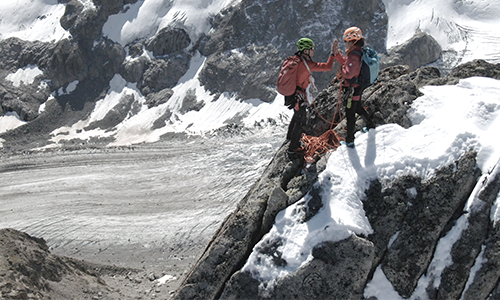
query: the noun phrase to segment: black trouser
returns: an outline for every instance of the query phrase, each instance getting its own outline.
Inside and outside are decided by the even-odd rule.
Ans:
[[[359,87],[355,87],[351,97],[355,99],[359,97],[359,100],[351,100],[351,106],[349,109],[346,104],[347,133],[346,142],[349,143],[354,141],[355,126],[356,118],[355,113],[359,114],[364,120],[367,128],[376,128],[374,123],[367,112],[364,108],[362,104],[361,95],[363,90]],[[350,94],[350,88],[346,88]]]
[[[287,139],[290,140],[289,151],[293,151],[301,146],[300,142],[303,132],[303,128],[306,122],[306,110],[305,103],[299,99],[299,105],[298,110],[294,109],[294,113],[289,125],[287,135]]]

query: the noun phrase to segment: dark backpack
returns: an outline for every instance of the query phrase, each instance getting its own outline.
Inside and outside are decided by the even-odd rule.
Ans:
[[[359,75],[350,79],[346,79],[346,81],[352,84],[359,84],[362,89],[364,89],[370,86],[376,82],[380,68],[379,63],[379,57],[375,50],[367,46],[364,46],[361,51],[356,50],[352,52],[358,54],[361,58],[361,65]]]
[[[277,89],[279,93],[285,96],[290,96],[295,94],[296,88],[297,74],[298,66],[301,61],[300,57],[294,55],[286,58],[281,68],[280,73],[278,77],[277,84]]]

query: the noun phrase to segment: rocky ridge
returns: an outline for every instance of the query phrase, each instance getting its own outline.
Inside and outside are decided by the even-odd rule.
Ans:
[[[500,175],[483,183],[483,192],[478,196],[485,204],[479,208],[464,212],[464,205],[481,175],[476,166],[476,153],[470,151],[453,164],[438,170],[433,178],[425,182],[416,177],[406,176],[392,182],[373,181],[366,192],[365,211],[374,230],[371,236],[353,236],[339,242],[326,242],[313,249],[314,259],[293,273],[280,279],[270,294],[259,289],[260,282],[249,273],[240,270],[255,245],[270,228],[276,213],[302,198],[309,191],[314,194],[314,183],[325,165],[326,156],[306,172],[301,173],[303,163],[299,160],[289,160],[286,155],[286,142],[276,154],[260,180],[252,188],[233,214],[226,219],[175,295],[173,299],[362,299],[366,284],[374,274],[376,266],[380,265],[397,292],[403,297],[410,297],[421,275],[427,272],[437,243],[449,230],[461,215],[469,214],[470,225],[452,249],[453,263],[446,268],[437,289],[432,281],[426,290],[430,299],[496,299],[500,274],[496,271],[498,247],[497,236],[498,226],[489,220],[489,212],[500,189]],[[385,69],[381,74],[379,84],[366,90],[364,96],[371,115],[377,124],[396,123],[406,128],[412,126],[405,112],[420,94],[418,87],[427,84],[454,84],[460,78],[465,78],[472,74],[497,78],[500,65],[492,65],[480,60],[458,66],[447,76],[441,77],[438,69],[429,67],[410,72],[409,66],[396,66]],[[317,97],[318,111],[327,119],[333,118],[338,87],[332,84]],[[464,289],[472,266],[482,247],[488,258],[464,294]],[[316,136],[325,131],[326,122],[319,119],[313,110],[308,117],[309,123],[306,134]],[[303,202],[304,219],[322,206],[320,197],[315,201]],[[267,249],[259,249],[273,256],[276,263],[280,263],[280,254],[272,245]],[[414,199],[406,190],[412,186],[418,190]],[[395,236],[395,241],[388,248],[389,240]],[[343,135],[340,125],[336,130]]]

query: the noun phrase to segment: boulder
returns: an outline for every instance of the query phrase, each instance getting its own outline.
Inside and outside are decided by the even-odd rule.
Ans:
[[[130,60],[125,60],[121,66],[120,74],[126,81],[134,83],[140,82],[144,74],[144,71],[148,68],[150,64],[150,60],[144,56],[140,56]]]
[[[411,72],[421,67],[437,61],[441,55],[442,49],[438,42],[430,35],[419,30],[415,34],[414,36],[404,43],[389,49],[387,54],[382,54],[380,62],[381,68],[397,65],[409,65]]]
[[[191,40],[188,34],[184,29],[180,28],[174,28],[166,27],[161,29],[158,33],[146,42],[145,47],[148,50],[152,52],[154,56],[161,56],[174,53],[182,50],[189,46],[191,42]]]
[[[138,87],[144,95],[148,95],[150,93],[158,92],[166,88],[173,88],[188,69],[190,57],[181,56],[177,56],[171,59],[157,59],[149,63],[147,69],[145,69],[141,80],[138,84]]]
[[[500,63],[494,64],[486,62],[487,61],[477,59],[460,65],[452,69],[448,75],[443,77],[437,78],[429,82],[428,84],[433,85],[453,85],[458,83],[460,79],[476,76],[483,77],[487,77],[496,79],[500,79]]]

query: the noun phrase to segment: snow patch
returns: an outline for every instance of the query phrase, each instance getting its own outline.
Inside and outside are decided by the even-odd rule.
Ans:
[[[58,96],[72,93],[76,88],[79,82],[80,81],[76,80],[67,85],[66,87],[62,87],[58,89],[57,94]]]
[[[39,106],[39,108],[38,113],[40,114],[45,111],[47,104],[48,104],[52,101],[55,101],[56,100],[53,95],[50,95],[48,99],[43,103]]]
[[[18,114],[19,113],[12,111],[14,112],[6,112],[4,116],[0,116],[0,133],[3,133],[9,130],[11,130],[23,125],[27,123],[26,122],[21,120]]]
[[[462,297],[459,299],[461,300],[463,299],[463,295],[465,295],[465,292],[469,289],[470,285],[474,282],[475,277],[477,273],[480,269],[482,265],[488,261],[484,256],[484,251],[486,247],[486,245],[482,245],[480,254],[478,256],[475,262],[470,271],[469,277],[467,282],[464,288],[464,292],[462,293]]]
[[[376,299],[393,300],[404,300],[399,295],[394,289],[391,283],[387,278],[383,272],[380,265],[376,270],[371,281],[367,285],[364,292],[364,297],[367,299],[371,297],[375,297]]]
[[[149,0],[140,0],[134,4],[128,5],[119,14],[113,15],[108,17],[108,21],[103,25],[103,34],[112,40],[121,44],[124,46],[136,40],[146,39],[153,36],[160,30],[165,27],[182,27],[186,28],[193,43],[197,41],[200,35],[209,31],[210,27],[209,21],[209,17],[217,13],[222,9],[230,5],[234,5],[240,1],[220,0],[173,0],[169,1]]]
[[[177,279],[177,278],[171,275],[164,275],[164,276],[158,279],[157,280],[157,285],[160,286],[164,284],[169,281],[173,281]]]
[[[32,84],[37,76],[41,75],[44,73],[37,66],[33,65],[29,65],[27,66],[19,69],[14,73],[10,74],[6,76],[6,80],[10,80],[15,87],[19,87],[22,85],[20,84],[28,85]]]

